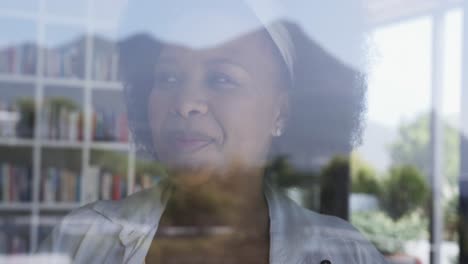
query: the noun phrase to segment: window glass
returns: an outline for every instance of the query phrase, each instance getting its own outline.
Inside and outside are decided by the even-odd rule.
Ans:
[[[79,1],[38,0],[0,2],[0,128],[0,262],[125,263],[466,263],[468,254],[463,214],[467,203],[463,188],[464,138],[459,131],[463,127],[464,110],[464,61],[463,1],[358,1],[203,0]]]

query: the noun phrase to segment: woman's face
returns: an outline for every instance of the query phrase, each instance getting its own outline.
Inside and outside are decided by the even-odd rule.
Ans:
[[[232,165],[249,166],[258,166],[263,163],[271,142],[272,134],[283,117],[287,102],[285,83],[282,79],[280,60],[275,54],[273,45],[267,37],[265,32],[257,31],[217,46],[201,49],[194,49],[173,45],[164,45],[155,68],[155,79],[154,86],[149,98],[148,113],[153,142],[158,159],[171,167],[183,168],[202,167],[225,169]]]

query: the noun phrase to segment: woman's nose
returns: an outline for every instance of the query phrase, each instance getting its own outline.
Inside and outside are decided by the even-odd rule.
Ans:
[[[206,100],[198,93],[194,91],[189,91],[185,90],[180,94],[175,106],[173,112],[184,118],[188,118],[197,115],[201,114],[202,115],[208,113],[208,106]]]

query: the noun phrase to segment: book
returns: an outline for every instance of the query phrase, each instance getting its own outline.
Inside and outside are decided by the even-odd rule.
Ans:
[[[85,203],[89,203],[98,200],[99,196],[98,191],[99,182],[100,168],[96,166],[90,166],[87,170],[83,175],[83,198]]]
[[[112,48],[107,48],[106,50],[98,49],[95,53],[93,57],[93,79],[100,81],[119,81],[119,54]]]
[[[80,51],[81,47],[81,44],[78,40],[76,43],[72,43],[68,45],[51,49],[46,49],[44,53],[45,55],[45,60],[44,75],[48,77],[66,78],[75,79],[82,79],[84,76],[84,56],[82,56],[84,52]]]
[[[145,189],[150,188],[156,183],[159,178],[158,176],[151,175],[147,173],[143,173],[138,175],[137,174],[134,186],[133,192],[137,192]]]
[[[36,72],[37,50],[37,46],[31,43],[25,43],[20,45],[10,46],[6,47],[0,50],[0,72],[5,73],[17,75],[34,75]]]
[[[126,113],[118,113],[111,111],[102,109],[98,110],[94,110],[92,117],[92,138],[97,141],[128,142],[129,137],[129,133],[128,122]]]
[[[16,137],[17,133],[16,132],[16,128],[19,123],[21,119],[21,114],[18,107],[15,103],[11,103],[0,101],[0,137],[7,138],[12,137]]]
[[[0,198],[2,202],[30,202],[32,190],[31,191],[32,176],[32,172],[29,167],[8,163],[0,163]]]
[[[108,171],[104,170],[102,170],[100,176],[100,193],[99,198],[102,200],[110,200],[112,196],[112,182],[113,178],[112,174]]]
[[[69,169],[58,168],[54,167],[48,167],[43,170],[41,181],[41,201],[45,203],[68,202],[80,202],[79,187],[79,173],[73,171]]]
[[[56,103],[52,103],[56,98],[49,98],[49,102],[45,104],[42,109],[41,118],[41,128],[40,133],[42,138],[48,139],[68,141],[79,141],[83,140],[83,132],[81,131],[83,127],[83,112],[70,107],[61,106]]]
[[[121,199],[126,196],[127,191],[126,190],[127,186],[125,178],[121,176],[121,174],[114,173],[110,170],[99,166],[91,166],[88,168],[88,172],[84,178],[84,192],[85,202],[89,203],[98,200],[117,200]]]
[[[121,197],[122,199],[122,188],[121,186],[123,185],[121,181],[121,177],[119,174],[115,174],[113,175],[112,184],[112,200],[119,200]]]
[[[0,223],[0,254],[23,254],[29,252],[29,245],[30,239],[29,235],[30,227],[29,225],[30,221],[30,216],[7,216],[2,218],[2,220]]]

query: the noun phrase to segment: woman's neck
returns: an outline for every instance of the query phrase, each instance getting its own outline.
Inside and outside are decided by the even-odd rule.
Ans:
[[[221,175],[215,171],[201,171],[193,172],[176,171],[174,175],[171,175],[170,184],[171,192],[168,199],[165,212],[162,217],[160,225],[210,226],[223,225],[246,229],[256,228],[258,230],[263,230],[268,229],[268,207],[263,192],[263,169],[246,170],[234,169],[223,173]]]

